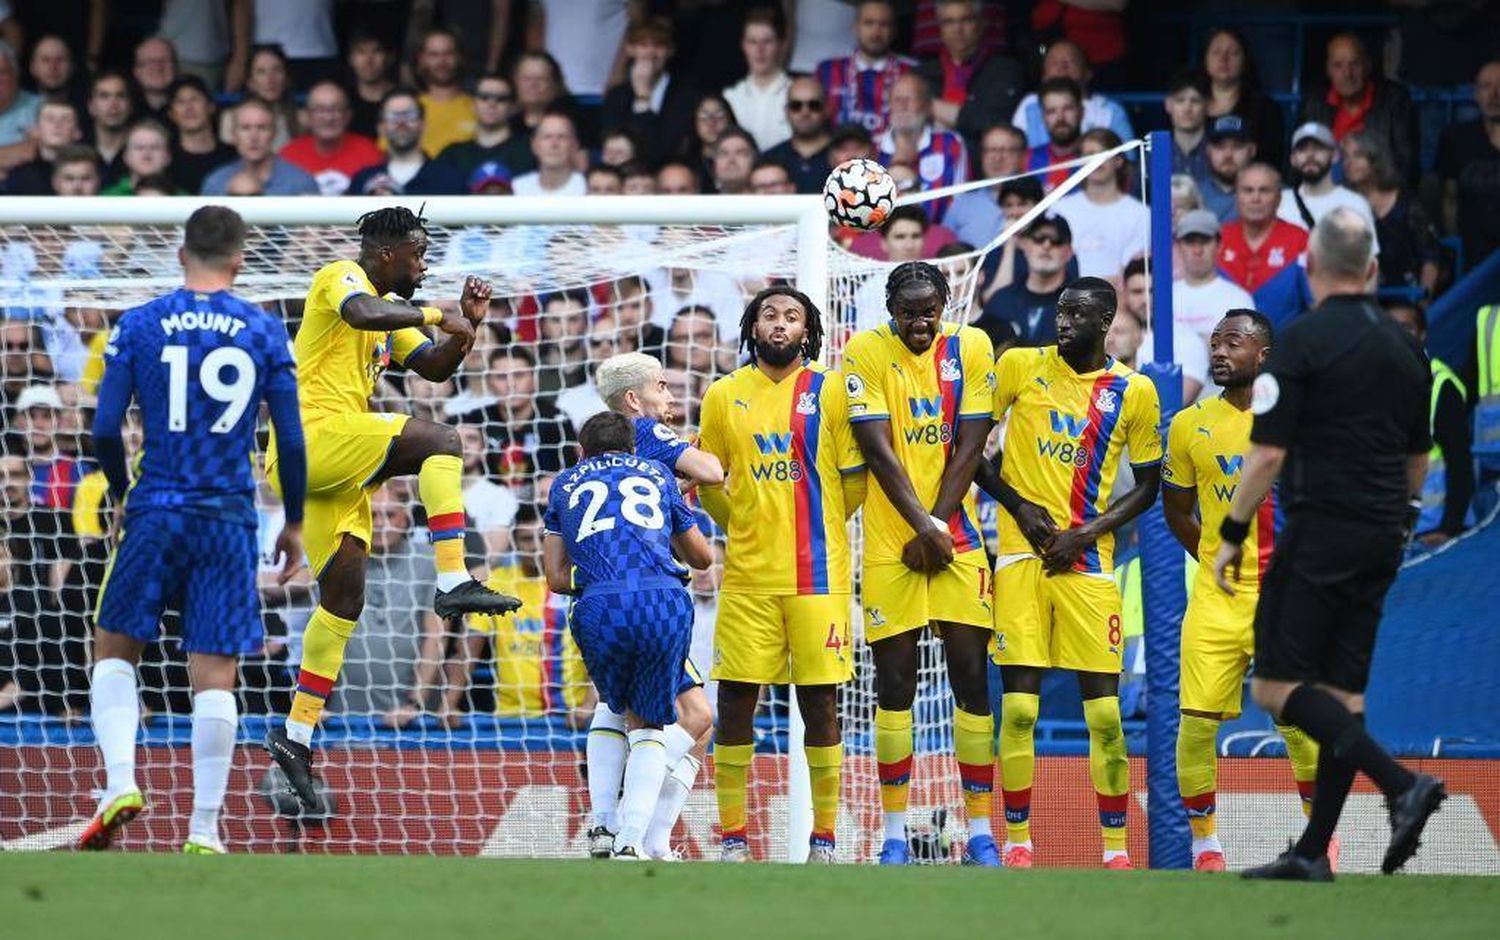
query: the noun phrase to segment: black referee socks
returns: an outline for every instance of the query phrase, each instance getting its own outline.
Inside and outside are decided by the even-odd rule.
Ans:
[[[1397,796],[1411,786],[1414,776],[1391,757],[1364,729],[1362,720],[1354,715],[1330,694],[1309,684],[1303,684],[1296,687],[1286,700],[1281,717],[1284,723],[1297,725],[1340,760],[1363,772],[1390,798]]]

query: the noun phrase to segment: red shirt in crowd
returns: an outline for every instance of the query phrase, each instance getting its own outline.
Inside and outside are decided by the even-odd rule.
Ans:
[[[311,174],[317,180],[322,196],[345,195],[354,176],[363,169],[383,163],[387,158],[372,139],[346,131],[332,152],[325,155],[319,151],[315,139],[310,135],[303,135],[290,140],[279,153],[282,158]]]
[[[1281,219],[1276,219],[1269,233],[1257,250],[1252,250],[1245,238],[1242,220],[1233,220],[1222,227],[1218,266],[1229,278],[1247,291],[1253,292],[1284,268],[1296,263],[1306,248],[1309,234],[1305,229]]]
[[[1373,82],[1367,82],[1363,95],[1352,111],[1347,108],[1341,96],[1330,88],[1325,101],[1335,109],[1334,123],[1331,129],[1336,140],[1342,141],[1348,134],[1364,130],[1366,119],[1373,106],[1375,88]]]

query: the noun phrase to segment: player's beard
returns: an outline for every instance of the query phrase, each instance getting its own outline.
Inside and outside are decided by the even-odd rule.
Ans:
[[[801,357],[802,349],[800,344],[790,344],[784,347],[776,346],[764,341],[757,339],[755,343],[757,359],[773,367],[780,368],[791,364]]]

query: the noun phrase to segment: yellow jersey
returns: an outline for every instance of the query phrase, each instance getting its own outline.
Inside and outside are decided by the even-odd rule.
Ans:
[[[1104,512],[1119,470],[1122,452],[1128,448],[1131,464],[1142,468],[1162,461],[1159,397],[1152,381],[1110,358],[1101,370],[1079,374],[1061,357],[1056,346],[1008,349],[996,364],[997,384],[994,413],[998,421],[1010,411],[1004,437],[1001,477],[1026,499],[1044,508],[1060,528],[1076,528]],[[1107,533],[1082,553],[1073,570],[1087,574],[1112,575],[1114,538]],[[1000,556],[1033,553],[1010,513],[1000,512],[998,526]]]
[[[852,590],[850,554],[841,474],[860,471],[864,464],[848,425],[848,399],[840,375],[813,361],[776,383],[752,363],[712,383],[702,400],[699,448],[717,457],[725,469],[730,515],[727,531],[727,553],[722,590],[766,595],[847,594]]]
[[[421,329],[410,327],[388,332],[359,331],[344,322],[339,312],[349,299],[360,294],[379,295],[363,269],[355,261],[343,260],[322,267],[315,275],[305,301],[302,320],[292,348],[298,365],[302,419],[306,426],[326,416],[367,411],[379,377],[392,361],[403,365],[411,354],[432,341]]]
[[[992,414],[995,383],[993,348],[986,334],[972,327],[945,323],[929,349],[920,355],[912,352],[889,323],[856,334],[848,341],[843,353],[848,386],[850,422],[889,421],[894,454],[909,478],[919,501],[930,511],[937,498],[942,477],[955,445],[959,421],[988,419]],[[873,479],[864,506],[864,556],[867,564],[899,562],[902,550],[915,533]],[[956,554],[984,548],[979,517],[972,488],[948,523]]]
[[[1218,395],[1181,410],[1171,421],[1167,454],[1162,473],[1163,486],[1196,491],[1201,528],[1197,557],[1201,564],[1195,590],[1214,588],[1211,562],[1221,543],[1219,530],[1235,495],[1244,457],[1249,448],[1253,414],[1247,409],[1241,410]],[[1238,589],[1257,592],[1268,568],[1282,514],[1274,487],[1258,508],[1245,543],[1240,577],[1233,582]]]
[[[548,591],[544,578],[527,576],[517,565],[495,567],[486,584],[492,589],[521,599],[523,607],[507,615],[470,617],[471,628],[494,636],[496,714],[502,717],[535,717],[566,712],[579,705],[587,695],[590,680],[567,623],[569,598]]]

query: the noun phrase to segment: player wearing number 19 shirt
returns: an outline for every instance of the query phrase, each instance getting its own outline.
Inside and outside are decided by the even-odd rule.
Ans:
[[[1004,688],[999,749],[1007,828],[1006,867],[1030,867],[1033,858],[1029,822],[1035,756],[1033,731],[1038,713],[1041,673],[1051,667],[1076,672],[1090,741],[1090,773],[1096,792],[1106,868],[1131,868],[1126,848],[1129,767],[1119,708],[1118,685],[1122,663],[1121,598],[1113,580],[1113,532],[1156,500],[1162,455],[1159,400],[1153,382],[1108,357],[1103,342],[1116,311],[1117,295],[1108,281],[1086,276],[1066,286],[1056,305],[1057,346],[1007,350],[996,365],[995,416],[1008,416],[998,479],[980,482],[1008,510],[999,517],[999,545],[995,576],[995,662],[1002,667]],[[1108,501],[1127,449],[1135,477],[1135,487],[1111,505]]]
[[[145,644],[156,640],[165,608],[180,609],[193,689],[192,740],[194,799],[185,853],[222,854],[217,824],[235,744],[238,718],[234,692],[238,655],[258,650],[264,642],[256,587],[259,558],[253,458],[259,403],[266,400],[283,457],[279,473],[287,521],[275,544],[285,579],[301,564],[301,526],[306,467],[298,410],[296,370],[281,319],[229,293],[243,259],[245,223],[229,208],[209,206],[196,210],[185,224],[183,249],[184,287],[124,313],[108,339],[93,433],[96,453],[116,502],[124,499],[124,525],[98,600],[90,713],[108,779],[99,810],[79,840],[80,849],[105,849],[121,826],[146,810],[135,779],[136,735],[140,719],[135,668]],[[132,401],[140,407],[145,448],[134,485],[130,486],[121,424]]]
[[[569,623],[602,701],[627,718],[629,755],[626,761],[614,858],[631,861],[645,857],[644,842],[667,772],[667,742],[664,729],[676,722],[676,699],[692,633],[693,605],[685,583],[686,572],[673,557],[673,551],[700,570],[713,562],[713,553],[672,477],[660,463],[634,455],[635,427],[625,416],[610,411],[590,418],[579,431],[584,459],[556,479],[545,515],[544,567],[550,589],[577,595]]]

